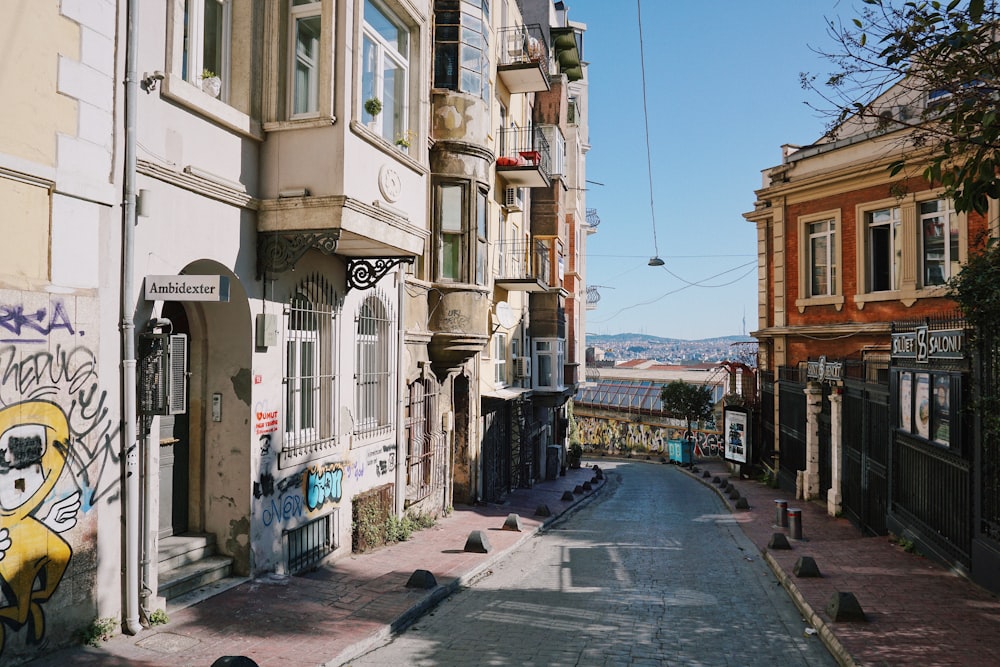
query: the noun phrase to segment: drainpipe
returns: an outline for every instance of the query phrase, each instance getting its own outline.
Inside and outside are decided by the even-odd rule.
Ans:
[[[400,519],[405,511],[406,488],[406,475],[408,463],[406,456],[407,452],[406,431],[404,427],[406,391],[406,380],[404,364],[405,360],[405,319],[404,314],[406,274],[402,264],[397,264],[398,315],[397,368],[397,409],[396,422],[397,426],[396,461],[396,492],[395,513]]]
[[[126,541],[124,570],[126,595],[126,614],[124,629],[131,636],[142,630],[139,620],[139,503],[140,497],[137,434],[136,368],[134,323],[135,315],[135,301],[133,279],[134,232],[136,222],[136,101],[138,90],[136,69],[137,47],[136,19],[138,10],[138,0],[128,0],[126,22],[125,137],[123,252],[121,307],[122,321],[123,376],[122,381],[122,441],[125,459],[124,493]]]

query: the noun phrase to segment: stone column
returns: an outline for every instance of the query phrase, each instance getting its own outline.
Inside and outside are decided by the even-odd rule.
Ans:
[[[828,514],[832,517],[838,516],[842,510],[842,482],[843,422],[843,388],[838,386],[834,388],[829,398],[831,405],[831,487],[828,491],[827,504]]]
[[[804,390],[807,398],[806,412],[807,416],[806,431],[806,468],[802,477],[802,500],[808,500],[818,498],[820,485],[819,464],[819,417],[822,407],[822,386],[816,382],[809,382]]]

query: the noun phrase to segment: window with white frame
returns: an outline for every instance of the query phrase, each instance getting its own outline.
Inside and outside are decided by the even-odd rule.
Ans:
[[[391,317],[381,298],[374,295],[365,299],[360,308],[357,321],[356,351],[356,407],[357,419],[354,430],[358,434],[372,434],[390,425],[392,416],[391,401],[392,386],[390,380],[392,364]]]
[[[320,47],[322,28],[321,13],[322,3],[318,0],[292,0],[290,6],[290,17],[289,24],[291,33],[289,43],[291,52],[290,56],[289,89],[291,118],[319,114]]]
[[[185,0],[184,9],[184,33],[182,75],[185,80],[201,88],[203,78],[219,77],[221,81],[221,90],[218,96],[225,101],[228,97],[228,89],[231,49],[232,0]]]
[[[387,6],[376,0],[364,0],[364,21],[362,41],[361,110],[363,121],[389,142],[408,138],[407,116],[408,112],[409,64],[410,33],[403,21],[389,10]],[[370,111],[369,100],[378,100],[381,111],[373,115]]]
[[[868,292],[894,291],[900,289],[900,275],[902,255],[902,234],[900,208],[896,206],[865,212],[864,216],[867,232]]]
[[[452,183],[443,183],[438,186],[437,191],[438,195],[436,208],[437,226],[440,236],[440,248],[438,259],[437,276],[439,280],[466,282],[465,254],[465,228],[463,220],[464,202],[464,185]]]
[[[534,339],[534,388],[542,388],[561,389],[564,385],[563,377],[565,356],[565,339]]]
[[[921,273],[924,286],[943,285],[960,270],[960,243],[959,228],[954,210],[947,200],[933,200],[919,203],[919,227],[921,231],[922,251]]]
[[[831,296],[835,294],[836,282],[836,221],[831,219],[806,224],[806,228],[808,236],[809,260],[809,296]]]
[[[312,278],[300,284],[286,306],[284,385],[284,434],[282,454],[292,457],[332,445],[335,437],[335,378],[334,371],[335,347],[336,295],[322,279]]]
[[[493,345],[494,381],[496,385],[507,385],[507,334],[503,332],[498,332],[494,334]]]

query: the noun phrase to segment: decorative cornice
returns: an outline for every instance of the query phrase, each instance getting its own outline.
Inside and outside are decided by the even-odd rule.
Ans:
[[[308,250],[316,249],[326,255],[335,254],[340,236],[340,229],[323,229],[321,230],[263,232],[258,234],[257,255],[257,278],[261,279],[267,273],[278,273],[291,269]]]
[[[254,210],[258,209],[258,201],[244,191],[229,187],[217,182],[185,172],[174,170],[150,161],[140,159],[137,163],[137,172],[194,193],[222,202],[243,208]]]
[[[891,331],[891,322],[874,322],[868,323],[848,322],[835,324],[797,325],[765,328],[751,333],[754,338],[769,338],[803,336],[826,339],[837,339],[852,335],[888,335]]]
[[[479,158],[487,162],[492,163],[496,160],[496,156],[493,151],[482,145],[470,142],[453,140],[437,140],[431,150],[434,152],[442,152],[467,155]]]

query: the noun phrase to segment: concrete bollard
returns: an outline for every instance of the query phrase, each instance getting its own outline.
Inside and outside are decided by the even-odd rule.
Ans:
[[[776,517],[775,524],[780,527],[787,527],[788,525],[787,510],[788,504],[786,500],[774,500],[776,507]]]
[[[802,509],[791,508],[787,510],[789,536],[793,539],[798,540],[802,540]]]

